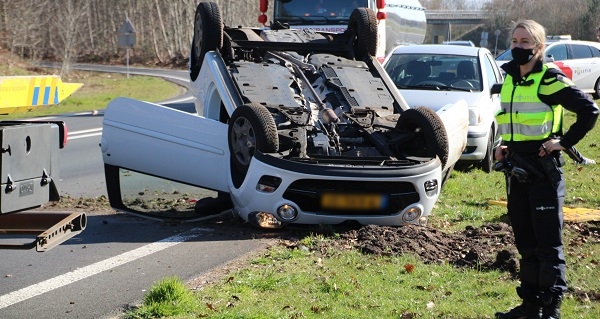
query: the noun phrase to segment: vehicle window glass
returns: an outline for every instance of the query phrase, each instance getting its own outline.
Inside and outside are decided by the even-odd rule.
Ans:
[[[550,55],[554,58],[554,62],[555,61],[567,60],[567,49],[566,45],[562,44],[560,45],[556,45],[550,48],[546,51],[546,57],[550,56]]]
[[[571,47],[573,54],[573,59],[585,59],[590,58],[592,57],[592,53],[589,46],[585,45],[573,44]]]
[[[335,24],[338,22],[329,21],[329,19],[333,19],[345,17],[349,17],[354,8],[361,7],[368,7],[368,0],[338,0],[334,1],[328,0],[303,0],[301,1],[276,1],[274,9],[275,11],[275,19],[287,22],[294,22],[288,20],[305,20],[301,23],[311,24],[312,19],[317,18],[323,19],[326,18],[329,23],[326,24]]]
[[[500,83],[502,80],[501,73],[500,75],[497,69],[498,68],[494,68],[495,63],[491,60],[491,57],[486,55],[484,61],[484,66],[486,70],[487,77],[488,78],[483,80],[488,82],[489,87],[496,83]]]
[[[592,53],[593,58],[594,57],[600,57],[600,49],[594,46],[589,46],[590,49]]]

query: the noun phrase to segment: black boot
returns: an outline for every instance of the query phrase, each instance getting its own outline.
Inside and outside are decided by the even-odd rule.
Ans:
[[[541,308],[538,304],[533,302],[523,301],[523,303],[507,312],[499,312],[495,313],[495,318],[498,319],[540,319],[541,312]]]
[[[523,300],[522,304],[512,309],[507,312],[498,312],[494,315],[496,319],[541,319],[541,306],[539,302],[538,295],[532,291],[529,290],[522,287],[517,287],[516,291],[520,298]]]
[[[560,309],[563,297],[561,295],[547,296],[541,295],[542,309],[542,319],[560,319]]]

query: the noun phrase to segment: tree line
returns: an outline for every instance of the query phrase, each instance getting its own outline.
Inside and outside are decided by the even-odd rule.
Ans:
[[[193,34],[194,15],[198,0],[176,0],[172,1],[154,0],[0,0],[0,45],[15,54],[34,61],[52,59],[63,62],[62,74],[68,73],[70,63],[80,61],[104,63],[114,60],[124,61],[125,49],[118,46],[117,31],[127,18],[135,28],[137,42],[130,52],[133,61],[162,65],[183,64],[187,59]],[[524,18],[536,20],[546,27],[548,34],[570,34],[574,39],[595,40],[596,30],[600,22],[600,0],[482,0],[478,2],[463,0],[420,0],[421,4],[428,10],[446,10],[450,9],[465,10],[474,9],[488,11],[490,18],[486,23],[478,28],[493,34],[497,29],[502,32],[498,47],[507,48],[511,22]],[[213,0],[219,5],[224,23],[230,26],[240,25],[258,27],[259,0]],[[460,26],[465,34],[474,26]],[[424,43],[432,43],[428,35]]]

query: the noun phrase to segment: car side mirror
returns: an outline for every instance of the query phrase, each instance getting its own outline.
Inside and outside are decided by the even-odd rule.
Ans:
[[[554,62],[555,60],[553,56],[554,55],[547,55],[545,61],[546,62]]]
[[[490,92],[491,95],[496,94],[500,94],[501,92],[502,87],[503,83],[496,83],[492,85]]]

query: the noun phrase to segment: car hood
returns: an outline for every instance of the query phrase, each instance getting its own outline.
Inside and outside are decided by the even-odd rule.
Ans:
[[[411,107],[420,106],[426,106],[436,111],[449,103],[453,103],[459,100],[465,100],[466,104],[470,107],[478,105],[482,103],[483,94],[479,92],[443,91],[423,90],[412,90],[400,89],[400,93]]]

